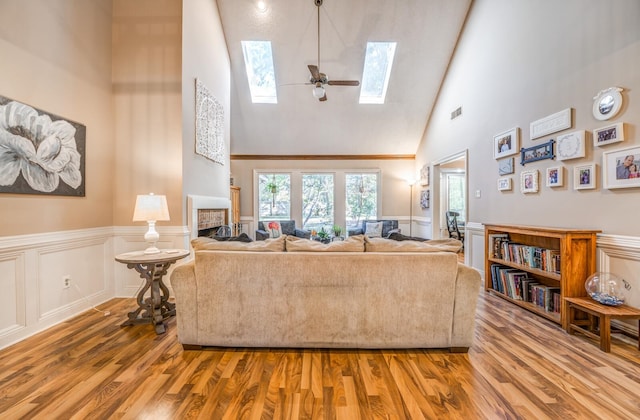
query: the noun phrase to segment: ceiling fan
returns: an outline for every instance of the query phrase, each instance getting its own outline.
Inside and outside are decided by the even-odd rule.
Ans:
[[[308,68],[311,74],[310,83],[314,85],[313,91],[313,95],[321,101],[326,101],[327,99],[326,92],[324,87],[325,85],[340,86],[359,86],[359,81],[355,80],[329,80],[325,73],[321,73],[319,69],[320,63],[320,7],[323,3],[323,0],[314,0],[314,3],[317,8],[318,36],[318,50],[317,65],[308,65]]]

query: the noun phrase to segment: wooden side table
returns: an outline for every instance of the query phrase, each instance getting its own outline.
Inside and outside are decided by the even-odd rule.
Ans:
[[[599,339],[600,343],[600,349],[606,352],[610,352],[611,338],[611,328],[610,323],[611,319],[636,319],[640,320],[640,310],[626,305],[614,306],[609,306],[601,304],[588,297],[568,297],[564,299],[568,306],[569,318],[567,332],[571,334],[578,332],[595,339]],[[582,311],[589,315],[588,319],[576,319],[576,311]],[[599,334],[597,334],[595,318],[598,318]],[[638,348],[640,349],[640,336]],[[639,333],[640,331],[640,322],[639,324]]]
[[[153,324],[158,335],[166,332],[164,320],[175,315],[175,304],[169,302],[169,291],[162,279],[171,265],[177,261],[189,255],[190,251],[179,249],[177,250],[163,250],[159,253],[145,255],[143,251],[138,251],[120,254],[115,257],[116,261],[127,264],[127,268],[136,270],[145,281],[145,285],[137,295],[138,308],[128,314],[128,320],[124,322],[122,326],[142,324]],[[145,299],[145,294],[150,289],[150,296]]]

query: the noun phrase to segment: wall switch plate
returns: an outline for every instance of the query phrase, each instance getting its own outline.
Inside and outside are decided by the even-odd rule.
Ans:
[[[475,193],[475,197],[477,198],[481,198],[481,190],[476,190]]]

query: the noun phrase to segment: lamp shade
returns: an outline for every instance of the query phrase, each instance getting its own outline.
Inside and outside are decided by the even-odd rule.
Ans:
[[[152,193],[148,195],[138,195],[137,198],[133,217],[133,221],[166,221],[170,220],[166,197],[165,195],[155,195]]]

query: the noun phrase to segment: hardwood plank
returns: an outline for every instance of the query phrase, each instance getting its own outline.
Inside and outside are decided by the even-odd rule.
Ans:
[[[158,336],[150,325],[119,327],[135,303],[133,299],[114,299],[101,307],[113,313],[109,318],[91,310],[0,352],[0,417],[38,419],[61,418],[151,418],[174,419],[192,418],[305,419],[344,418],[383,419],[436,418],[484,419],[507,418],[596,418],[619,419],[640,418],[640,406],[637,396],[640,385],[640,353],[635,339],[613,334],[611,353],[605,353],[582,336],[570,336],[556,324],[484,292],[479,297],[474,343],[467,354],[451,354],[444,350],[390,350],[250,349],[220,348],[185,351],[177,341],[175,319],[168,320],[168,333]]]

